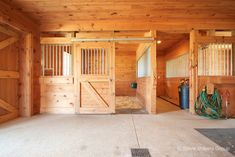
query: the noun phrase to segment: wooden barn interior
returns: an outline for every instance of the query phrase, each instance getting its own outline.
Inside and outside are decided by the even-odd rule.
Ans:
[[[55,0],[0,0],[0,7],[0,140],[0,148],[4,147],[0,152],[0,156],[65,156],[69,150],[69,156],[75,156],[79,153],[83,156],[109,156],[127,156],[131,148],[148,148],[152,156],[171,156],[180,149],[183,156],[187,153],[195,154],[195,149],[183,151],[184,145],[180,142],[180,138],[184,138],[187,144],[194,146],[201,142],[204,147],[214,147],[218,146],[194,130],[197,128],[235,128],[234,122],[235,112],[235,0],[200,0],[196,1],[180,0]],[[221,120],[214,121],[197,115],[195,104],[203,92],[210,89],[218,91],[221,99]],[[50,143],[46,131],[50,131],[50,124],[57,129],[53,139],[59,143],[60,138],[71,144],[71,150],[78,146],[80,150],[71,151],[69,145],[57,152],[55,150],[56,145]],[[184,81],[189,88],[187,109],[182,110],[179,85]],[[40,140],[32,133],[34,128],[46,138],[41,140],[40,153],[32,149],[28,154],[26,148],[30,149],[35,146],[32,140]],[[30,135],[25,149],[20,149],[24,144],[19,138],[27,140],[22,134],[12,133],[18,128],[23,128],[18,132],[23,133],[24,127]],[[110,142],[105,145],[111,149],[100,148],[100,144],[106,140],[104,135],[108,137],[119,136],[121,141],[119,145],[116,138],[110,138]],[[213,156],[229,156],[235,153],[230,151],[216,151],[211,152]],[[183,136],[174,137],[163,132],[158,129],[178,133]],[[96,131],[105,130],[100,137],[94,136],[92,126]],[[206,156],[207,151],[196,150],[202,156]],[[77,143],[70,142],[77,138],[85,140]],[[84,144],[91,137],[97,141]],[[69,133],[75,137],[69,142]],[[59,130],[64,130],[66,135],[60,134]],[[134,132],[128,130],[133,125]],[[15,143],[19,143],[12,148],[8,148]],[[75,134],[80,129],[87,134],[80,132]],[[159,146],[156,141],[163,141]],[[170,143],[175,143],[170,148]],[[96,149],[90,151],[91,147]],[[178,143],[181,147],[177,147]]]

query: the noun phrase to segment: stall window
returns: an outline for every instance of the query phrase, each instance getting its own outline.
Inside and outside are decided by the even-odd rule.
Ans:
[[[81,65],[81,69],[82,75],[108,75],[109,71],[109,54],[108,49],[102,48],[88,48],[84,49],[81,49],[81,56],[82,60]]]
[[[63,44],[58,45],[56,44],[45,44],[41,45],[41,53],[42,55],[41,60],[42,72],[42,76],[67,76],[72,75],[72,50],[71,45],[65,44],[61,45]]]
[[[176,58],[166,61],[166,78],[181,77],[189,77],[189,70],[188,68],[189,64],[188,59],[189,61],[189,54],[187,53],[185,54],[180,56]]]
[[[150,48],[148,48],[140,58],[138,61],[137,66],[137,76],[140,77],[147,77],[151,75],[151,61],[150,52]]]
[[[234,53],[232,44],[218,43],[211,43],[209,44],[201,45],[199,46],[198,61],[198,75],[201,76],[233,76],[234,74]]]

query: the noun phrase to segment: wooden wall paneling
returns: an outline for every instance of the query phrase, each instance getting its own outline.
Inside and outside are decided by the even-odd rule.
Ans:
[[[165,96],[166,94],[166,73],[165,75],[166,71],[166,65],[165,56],[161,56],[157,55],[157,96]],[[158,51],[157,52],[158,54]]]
[[[19,39],[15,37],[11,37],[5,40],[0,42],[0,49],[2,49],[10,45],[18,40]]]
[[[19,72],[14,71],[10,71],[0,70],[0,78],[14,78],[18,79],[19,77]]]
[[[135,96],[136,94],[136,89],[132,89],[130,85],[131,85],[132,82],[136,82],[136,52],[138,45],[139,44],[122,44],[116,43],[115,62],[115,72],[116,82],[115,80],[116,86],[115,85],[116,91],[116,96]]]
[[[76,101],[75,93],[75,89],[73,81],[73,77],[66,77],[62,76],[58,77],[42,77],[40,78],[41,92],[41,107],[40,112],[43,113],[51,113],[60,114],[58,113],[67,114],[71,114],[75,113],[75,99]]]
[[[6,121],[14,119],[18,117],[18,107],[19,109],[18,100],[18,92],[19,66],[18,60],[19,58],[19,42],[14,42],[1,48],[0,51],[0,123],[6,122]],[[14,35],[10,29],[10,28],[0,26],[1,30],[5,30],[0,32],[0,41],[4,40],[4,36],[8,36],[9,39],[9,35]],[[6,33],[7,35],[5,35],[2,33]]]

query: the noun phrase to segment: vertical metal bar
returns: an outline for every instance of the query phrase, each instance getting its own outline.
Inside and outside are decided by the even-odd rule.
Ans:
[[[208,52],[208,56],[209,66],[208,70],[209,74],[210,77],[211,75],[211,45],[209,43]]]
[[[98,49],[96,49],[96,75],[98,75]]]
[[[55,56],[56,60],[55,61],[55,74],[57,77],[58,73],[58,62],[57,64],[58,60],[58,45],[54,45],[56,46],[56,50],[54,51],[56,51]]]
[[[85,49],[85,55],[84,53],[85,58],[84,62],[85,60],[85,74],[87,74],[87,49]]]
[[[41,51],[42,49],[41,54],[41,58],[42,56],[41,62],[42,72],[42,76],[44,76],[44,53],[45,49],[44,51],[44,45],[41,45]]]
[[[217,52],[215,46],[215,44],[213,44],[214,58],[214,66],[213,64],[214,68],[214,75],[217,75]]]
[[[93,73],[93,56],[92,58],[93,54],[93,49],[91,47],[90,52],[90,71],[92,75]]]
[[[49,49],[48,54],[49,52],[48,57],[48,65],[49,71],[51,71],[50,67],[51,69],[51,45],[49,45]]]
[[[70,75],[73,75],[73,52],[72,45],[69,45],[70,55]]]
[[[103,47],[102,52],[102,62],[101,60],[102,64],[102,73],[104,76],[104,62],[105,64],[104,60],[105,62],[104,57],[104,53],[105,49]]]
[[[97,73],[96,73],[98,76],[99,72],[99,48],[97,48],[96,52],[97,50],[96,54],[97,52],[96,56],[97,54],[96,59],[96,64],[97,62],[96,67]]]
[[[93,73],[95,76],[95,47],[93,50]]]
[[[69,67],[68,64],[68,53],[69,55],[68,50],[68,45],[65,45],[65,50],[64,51],[65,53],[64,58],[65,56],[64,60],[65,64],[64,62],[65,67],[64,68],[66,77],[67,76],[68,76]]]
[[[105,49],[105,75],[109,74],[107,72],[107,50],[109,49]]]
[[[61,73],[61,54],[62,46],[60,44],[59,46],[58,49],[59,47],[58,56],[58,74],[60,77]]]
[[[46,45],[46,53],[45,55],[46,59],[45,68],[47,71],[48,65],[48,45]]]
[[[90,74],[90,63],[91,65],[90,60],[90,49],[88,49],[87,60],[88,65],[88,69],[86,70],[88,70],[88,74]]]
[[[215,54],[213,44],[211,44],[211,50],[212,54],[211,59],[212,57],[212,66],[211,64],[212,68],[212,74],[214,77],[215,73],[215,61],[214,57],[215,59]]]
[[[100,72],[101,75],[102,73],[102,57],[101,59],[102,55],[102,48],[100,48],[99,59],[99,64],[100,68],[99,66]]]
[[[226,66],[226,59],[227,61],[226,54],[226,49],[225,44],[223,44],[223,48],[224,56],[224,75],[226,76],[227,67]]]
[[[235,75],[233,73],[233,69],[234,71],[233,67],[235,67],[232,65],[235,64],[234,61],[235,63],[235,60],[233,60],[233,51],[234,53],[233,47],[231,44],[229,48],[230,50],[230,58],[231,56],[230,61],[230,68],[231,66],[230,71],[231,76]]]
[[[203,69],[203,74],[205,77],[206,73],[206,48],[203,48],[203,60],[204,64]]]
[[[52,76],[54,76],[54,48],[55,48],[53,44],[52,46]]]
[[[227,49],[227,44],[224,44],[225,54],[226,62],[225,60],[226,64],[225,62],[226,66],[226,74],[224,75],[228,76],[229,74],[229,65],[228,60],[229,62],[229,57]]]
[[[81,57],[81,63],[77,63],[80,64],[81,64],[81,74],[84,74],[84,67],[83,69],[84,63],[83,50],[84,49],[80,49],[81,51],[80,50],[81,54],[79,54]]]

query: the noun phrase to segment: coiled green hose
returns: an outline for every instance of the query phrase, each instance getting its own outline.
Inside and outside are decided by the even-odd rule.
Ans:
[[[213,119],[217,119],[221,118],[222,108],[222,100],[217,89],[216,88],[213,95],[209,97],[206,91],[206,90],[201,91],[201,92],[197,98],[197,100],[195,102],[195,111],[198,115],[207,117]]]

